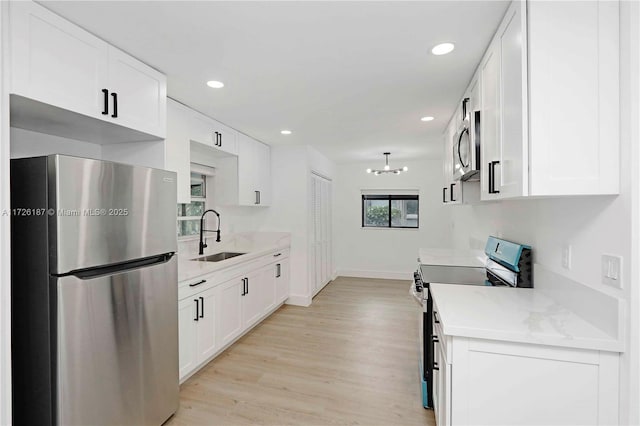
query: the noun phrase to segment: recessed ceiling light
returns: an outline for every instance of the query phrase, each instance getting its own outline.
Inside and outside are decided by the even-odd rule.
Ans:
[[[444,55],[449,53],[454,50],[455,46],[453,43],[447,43],[442,43],[437,45],[432,48],[431,52],[435,55]]]
[[[212,80],[207,82],[207,85],[212,88],[220,88],[224,87],[224,83],[217,81]]]
[[[424,116],[426,117],[422,117],[421,120],[422,121],[426,122],[434,120],[434,117],[430,116]]]
[[[282,129],[281,134],[286,135],[288,135],[292,134],[292,131],[288,130],[283,130]]]

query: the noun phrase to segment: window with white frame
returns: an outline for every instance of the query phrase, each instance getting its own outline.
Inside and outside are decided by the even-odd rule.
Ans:
[[[208,184],[213,175],[213,169],[200,166],[193,165],[190,179],[191,197],[191,202],[187,204],[181,203],[177,204],[177,234],[178,238],[184,238],[199,235],[200,229],[200,220],[201,216],[208,207],[208,188]]]

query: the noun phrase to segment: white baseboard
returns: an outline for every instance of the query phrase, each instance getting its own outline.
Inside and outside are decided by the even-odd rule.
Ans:
[[[312,301],[312,297],[308,295],[290,295],[288,299],[285,302],[285,304],[299,306],[307,307],[311,305]]]
[[[404,280],[413,280],[413,272],[393,272],[387,271],[355,270],[336,270],[336,276],[351,277],[369,278],[376,279],[381,279]]]

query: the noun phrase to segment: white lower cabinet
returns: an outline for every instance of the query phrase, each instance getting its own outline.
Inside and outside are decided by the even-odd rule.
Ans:
[[[183,381],[250,329],[271,313],[289,297],[289,265],[288,250],[271,253],[253,261],[245,267],[237,266],[230,272],[221,271],[181,283],[179,287],[179,334],[180,340],[179,356],[180,380]]]
[[[279,304],[284,302],[288,298],[289,292],[289,282],[290,260],[287,258],[282,259],[282,260],[275,263],[275,303]]]
[[[453,425],[609,425],[618,424],[618,368],[619,358],[617,353],[602,351],[577,349],[451,336],[438,335],[434,327],[436,338],[434,354],[434,382],[433,397],[436,422],[438,426]]]
[[[216,339],[215,288],[211,288],[179,301],[178,307],[179,313],[179,362],[180,376],[188,374],[199,364],[214,354],[217,350]]]
[[[236,278],[224,283],[218,287],[219,295],[218,299],[219,301],[219,330],[220,346],[225,346],[231,342],[242,333],[244,326],[242,308],[244,289],[244,277],[242,278]]]

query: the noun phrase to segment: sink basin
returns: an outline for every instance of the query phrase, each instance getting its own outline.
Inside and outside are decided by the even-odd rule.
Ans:
[[[191,259],[197,261],[217,262],[232,258],[238,256],[242,255],[247,253],[229,252],[222,252],[199,258]]]

